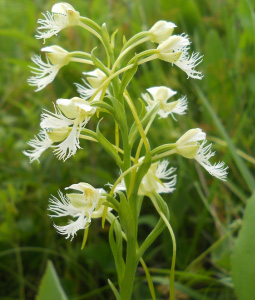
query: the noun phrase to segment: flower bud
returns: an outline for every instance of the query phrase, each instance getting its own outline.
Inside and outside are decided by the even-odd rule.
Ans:
[[[181,155],[186,158],[192,159],[196,157],[197,152],[200,146],[197,142],[203,140],[205,140],[206,136],[206,134],[199,128],[195,128],[197,129],[192,129],[188,130],[185,134],[178,139],[176,143],[176,147],[177,153]]]
[[[164,41],[169,38],[172,34],[174,29],[176,26],[174,23],[161,20],[161,21],[156,22],[149,31],[149,32],[151,36],[151,41],[156,43],[160,43]]]
[[[64,49],[63,48],[56,45],[52,46],[50,46],[42,48],[41,51],[46,53],[46,55],[49,59],[52,64],[55,65],[63,65],[61,66],[67,65],[70,61],[70,56],[69,52]]]
[[[80,16],[79,12],[74,9],[69,3],[62,2],[60,3],[56,3],[52,8],[52,13],[54,14],[54,18],[56,22],[62,22],[63,20],[63,16],[64,16],[68,19],[66,20],[65,21],[66,25],[69,26],[74,26],[78,24],[80,17]]]

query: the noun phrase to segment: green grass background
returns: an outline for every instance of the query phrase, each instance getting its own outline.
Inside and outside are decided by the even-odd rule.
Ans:
[[[204,74],[203,81],[187,80],[185,73],[167,63],[155,61],[142,66],[128,89],[135,99],[150,86],[166,85],[189,98],[189,110],[187,115],[178,117],[178,122],[171,120],[157,120],[151,130],[149,136],[153,146],[173,141],[191,127],[199,127],[206,131],[217,152],[215,161],[224,160],[229,166],[229,177],[226,183],[213,178],[193,162],[179,157],[171,158],[171,164],[178,167],[178,180],[176,192],[164,197],[169,205],[172,225],[176,234],[177,252],[176,300],[197,299],[236,300],[231,277],[230,260],[235,240],[234,226],[242,217],[246,202],[254,189],[255,139],[254,129],[255,113],[255,4],[249,0],[157,0],[79,0],[69,0],[71,4],[83,15],[95,20],[98,24],[106,23],[110,32],[114,32],[118,27],[117,46],[120,50],[123,33],[128,38],[139,31],[148,29],[158,20],[168,20],[177,24],[176,34],[187,33],[192,41],[192,50],[201,52],[205,57],[199,68]],[[0,299],[34,299],[48,259],[53,261],[65,290],[71,300],[94,299],[115,299],[107,284],[107,277],[116,282],[115,268],[108,241],[108,227],[102,230],[100,221],[92,223],[85,251],[80,251],[82,231],[71,242],[56,233],[47,214],[48,197],[74,183],[83,181],[99,187],[116,179],[119,171],[112,167],[113,162],[99,146],[89,142],[82,142],[83,149],[64,163],[57,160],[49,150],[43,154],[40,164],[30,162],[21,152],[29,147],[25,144],[39,131],[39,119],[42,108],[53,110],[52,102],[59,98],[70,98],[77,95],[73,82],[81,82],[81,72],[91,70],[72,63],[60,71],[55,81],[37,94],[25,81],[30,75],[31,55],[38,53],[43,46],[42,41],[34,38],[37,19],[41,17],[40,13],[50,9],[55,1],[29,0],[0,0],[0,227]],[[167,299],[168,270],[171,262],[171,244],[168,232],[164,231],[144,257],[156,284],[158,299]],[[57,44],[68,50],[82,50],[90,52],[97,44],[96,38],[78,28],[70,28],[62,31],[58,36],[46,41],[46,45]],[[144,239],[157,221],[157,215],[145,199],[141,220],[140,239]],[[143,270],[139,267],[134,289],[134,299],[150,299]],[[104,120],[101,129],[108,138],[113,134],[112,120]],[[212,249],[199,259],[194,260],[212,245]],[[103,59],[103,49],[98,47],[97,54]],[[96,117],[89,125],[90,129],[95,129]]]

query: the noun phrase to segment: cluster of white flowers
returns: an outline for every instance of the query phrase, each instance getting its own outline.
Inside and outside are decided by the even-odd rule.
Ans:
[[[69,99],[57,99],[54,113],[44,110],[41,115],[40,132],[36,137],[27,143],[33,148],[24,152],[29,157],[31,162],[38,159],[46,149],[51,148],[58,158],[65,160],[76,153],[77,149],[81,148],[79,139],[82,131],[90,119],[96,112],[97,107],[93,106],[93,101],[104,100],[104,95],[109,96],[114,87],[110,81],[114,76],[115,69],[125,54],[139,44],[147,40],[158,44],[156,49],[151,49],[151,59],[159,59],[174,64],[185,72],[187,76],[196,79],[202,79],[202,73],[194,69],[203,60],[199,53],[189,54],[190,42],[186,34],[172,35],[176,26],[174,23],[161,20],[154,24],[149,31],[142,33],[140,41],[136,39],[120,55],[111,69],[107,67],[100,69],[100,64],[92,71],[82,73],[87,77],[83,81],[84,85],[75,82],[80,98],[76,97]],[[99,218],[108,211],[103,203],[107,200],[102,194],[106,192],[102,189],[97,189],[86,183],[72,184],[68,189],[76,190],[76,193],[64,194],[59,191],[59,199],[53,196],[50,200],[49,210],[53,213],[50,217],[63,217],[68,216],[72,218],[66,226],[54,225],[58,232],[72,239],[78,230],[86,228],[90,223],[92,218]],[[33,56],[32,60],[38,67],[32,67],[32,75],[28,80],[29,85],[37,87],[36,91],[43,89],[54,80],[60,69],[71,62],[77,62],[94,65],[95,60],[91,60],[92,55],[82,51],[70,52],[58,46],[54,45],[40,49],[47,60],[45,61],[38,55]],[[223,162],[212,165],[209,160],[216,153],[211,151],[211,145],[206,145],[206,135],[201,129],[197,128],[188,131],[173,144],[173,151],[189,159],[194,159],[212,175],[222,180],[226,180],[227,170]],[[36,38],[44,40],[58,34],[64,28],[74,26],[81,26],[93,33],[103,43],[100,34],[101,27],[97,25],[95,28],[90,27],[92,21],[87,24],[83,24],[84,18],[70,4],[61,2],[54,5],[51,12],[43,13],[44,19],[38,19],[39,25]],[[169,101],[177,92],[165,86],[155,86],[147,89],[147,93],[141,95],[145,102],[148,113],[157,105],[158,108],[156,112],[160,118],[167,118],[170,114],[176,121],[176,115],[184,115],[188,108],[186,95],[174,101]],[[168,168],[168,160],[153,162],[141,181],[138,191],[138,196],[148,196],[154,193],[172,193],[175,189],[176,182],[175,167]],[[116,187],[115,191],[120,190],[126,190],[124,178]],[[145,62],[150,60],[145,51],[140,53]],[[128,65],[126,70],[130,69],[133,65]],[[123,150],[115,146],[121,153]],[[142,58],[137,64],[143,63]],[[138,161],[143,162],[143,157]],[[123,70],[118,70],[118,74]]]

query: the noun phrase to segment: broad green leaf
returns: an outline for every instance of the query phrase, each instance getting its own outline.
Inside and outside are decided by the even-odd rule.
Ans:
[[[45,299],[52,300],[68,300],[68,299],[62,287],[61,286],[59,279],[53,264],[51,261],[48,261],[47,267],[40,284],[38,295],[37,294],[36,300],[47,300]]]
[[[118,278],[118,282],[121,283],[123,279],[125,269],[125,265],[122,252],[123,247],[122,242],[123,244],[123,239],[122,234],[121,227],[117,219],[115,218],[112,223],[110,228],[109,235],[109,241],[110,245],[114,258],[117,271]],[[114,236],[114,231],[115,233],[115,239]]]
[[[255,193],[253,193],[252,197],[248,200],[244,215],[243,224],[237,239],[234,249],[232,260],[232,274],[234,285],[235,290],[237,295],[240,300],[250,300],[254,299],[255,291],[255,240],[254,236],[255,220]]]

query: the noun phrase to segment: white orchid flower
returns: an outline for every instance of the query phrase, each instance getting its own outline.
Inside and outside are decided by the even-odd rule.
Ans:
[[[71,61],[71,57],[69,52],[62,48],[58,46],[51,46],[40,49],[46,54],[46,62],[44,62],[40,56],[36,55],[32,56],[32,60],[39,68],[31,67],[33,75],[35,76],[31,76],[27,81],[31,86],[37,86],[36,92],[41,90],[54,80],[57,74],[62,67],[66,65]]]
[[[35,37],[38,39],[44,39],[44,40],[51,37],[59,32],[64,28],[78,25],[80,19],[80,15],[79,12],[74,9],[71,5],[67,3],[62,2],[56,4],[52,6],[51,14],[48,10],[45,14],[43,12],[42,14],[45,19],[39,19],[37,24],[41,25],[37,28],[37,33],[38,33]]]
[[[212,176],[216,177],[221,180],[226,181],[228,167],[226,167],[224,162],[215,163],[213,166],[210,162],[209,159],[215,155],[215,152],[212,152],[211,149],[212,144],[206,145],[207,141],[206,140],[206,134],[199,128],[195,128],[197,129],[192,129],[188,131],[181,137],[180,137],[176,143],[176,147],[177,153],[185,157],[190,159],[194,159],[209,172]],[[198,142],[202,141],[202,143]]]
[[[94,71],[88,72],[83,72],[83,74],[87,76],[87,82],[83,78],[84,85],[83,85],[76,83],[75,84],[77,88],[77,92],[79,93],[81,98],[88,100],[97,92],[97,93],[94,98],[95,101],[99,100],[102,94],[103,90],[103,89],[98,90],[98,89],[106,79],[108,77],[99,69],[95,69]]]
[[[59,217],[69,216],[72,218],[67,225],[61,226],[54,224],[54,226],[58,232],[63,235],[66,235],[67,240],[70,236],[72,240],[79,230],[87,228],[90,224],[92,218],[101,218],[105,207],[103,204],[106,198],[101,195],[106,192],[102,189],[97,189],[90,185],[91,184],[80,182],[82,183],[74,184],[65,189],[71,189],[77,192],[64,195],[61,191],[58,192],[59,198],[53,196],[49,199],[50,204],[48,208],[53,214],[49,216],[58,218]]]
[[[163,42],[157,47],[159,55],[159,58],[163,60],[174,64],[184,71],[189,77],[196,79],[202,79],[202,73],[194,69],[202,60],[202,56],[199,56],[199,53],[192,53],[191,56],[188,54],[190,42],[187,35],[173,35]]]
[[[157,22],[156,22],[149,31],[151,37],[151,41],[156,43],[160,43],[164,41],[171,36],[173,32],[175,27],[177,27],[174,23],[161,20]]]
[[[150,168],[142,180],[138,191],[138,195],[143,196],[155,192],[159,194],[162,193],[172,193],[175,189],[177,175],[172,175],[176,168],[172,167],[169,169],[167,169],[169,163],[166,159],[161,162],[157,162],[152,164]],[[116,190],[126,190],[124,179],[117,185]],[[169,180],[168,182],[164,182],[161,180]],[[141,157],[140,162],[142,158]]]
[[[80,131],[85,127],[87,123],[95,112],[96,108],[89,105],[89,103],[82,99],[77,97],[70,99],[58,99],[56,108],[54,113],[44,110],[41,116],[41,131],[36,138],[27,143],[35,149],[24,152],[25,155],[29,156],[31,162],[38,159],[43,152],[49,147],[53,148],[55,153],[59,159],[63,159],[64,161],[76,153],[77,149],[81,148],[79,142]],[[57,146],[53,144],[57,142]]]
[[[176,94],[177,92],[172,90],[169,88],[162,86],[158,87],[153,87],[146,90],[150,93],[142,94],[143,99],[145,100],[148,105],[147,110],[151,109],[151,107],[157,102],[161,103],[159,108],[158,113],[161,118],[166,118],[170,113],[174,120],[176,120],[173,114],[177,114],[181,115],[185,114],[188,107],[187,103],[187,99],[185,96],[181,98],[176,101],[171,102],[167,102],[169,98],[170,98]],[[150,98],[149,94],[152,96]]]

